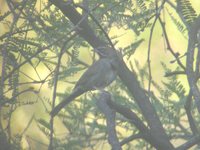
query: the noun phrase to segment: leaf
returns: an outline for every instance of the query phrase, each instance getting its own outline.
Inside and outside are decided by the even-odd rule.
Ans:
[[[124,55],[123,53],[124,57],[126,54],[128,58],[126,59],[129,59],[135,52],[135,51],[140,45],[144,40],[145,39],[140,39],[142,40],[137,41],[134,43],[124,48]]]
[[[50,126],[49,122],[45,121],[47,120],[42,119],[38,119],[37,122],[44,127],[50,130]]]
[[[178,13],[180,13],[182,17],[182,20],[187,24],[191,24],[197,17],[196,11],[195,11],[190,2],[191,1],[185,0],[177,0],[177,9]]]
[[[186,30],[185,26],[177,19],[173,16],[173,14],[168,11],[167,11],[172,21],[180,32],[182,33],[185,38],[185,34],[184,36]]]
[[[138,6],[139,6],[142,11],[148,10],[147,9],[145,2],[142,0],[138,0],[136,1]]]
[[[73,75],[79,71],[85,68],[81,67],[77,67],[73,66],[63,71],[62,72],[59,76],[59,79],[63,79],[72,75]]]

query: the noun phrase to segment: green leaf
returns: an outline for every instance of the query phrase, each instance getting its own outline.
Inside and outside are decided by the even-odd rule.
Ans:
[[[134,54],[136,50],[144,40],[145,39],[140,39],[142,40],[137,41],[134,43],[124,48],[124,54],[122,55],[127,56],[128,59]]]

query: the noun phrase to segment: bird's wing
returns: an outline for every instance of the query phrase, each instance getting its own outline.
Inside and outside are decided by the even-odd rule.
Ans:
[[[95,81],[99,79],[98,78],[102,73],[102,72],[105,68],[105,60],[101,59],[97,61],[93,64],[93,65],[89,67],[87,71],[85,72],[84,73],[79,80],[78,80],[76,85],[74,89],[77,89],[75,88],[80,87],[84,85],[84,87],[81,87],[88,90],[92,90],[94,87],[92,86],[96,84],[94,83],[98,81]]]

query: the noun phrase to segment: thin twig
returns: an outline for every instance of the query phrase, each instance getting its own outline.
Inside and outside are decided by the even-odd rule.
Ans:
[[[15,95],[13,95],[10,99],[6,100],[0,102],[0,108],[6,104],[8,103],[12,103],[13,101],[14,99],[15,101],[15,97],[16,98],[20,95],[27,92],[31,92],[35,93],[35,90],[32,88],[28,88],[30,89],[26,89],[22,91],[21,91]],[[1,99],[3,98],[6,99],[4,97],[1,97]]]
[[[25,33],[29,31],[32,31],[34,29],[26,29],[22,30],[24,29],[19,30],[21,29],[16,29],[16,30],[11,33],[12,32],[7,32],[1,36],[0,35],[0,40],[4,40],[3,39],[8,37],[9,36],[13,36],[17,34]]]
[[[60,53],[58,57],[58,63],[55,70],[54,83],[53,85],[54,87],[52,101],[52,110],[54,109],[55,105],[56,96],[57,90],[57,86],[59,71],[61,63],[61,59],[64,53],[65,48],[69,41],[70,41],[77,35],[76,34],[72,35],[67,41],[65,41],[61,49]],[[53,131],[54,123],[54,118],[52,115],[50,118],[50,141],[49,145],[48,150],[53,150],[53,135],[54,129]]]
[[[166,31],[165,24],[161,19],[162,18],[158,17],[161,27],[162,28],[165,39],[166,40],[167,48],[175,58],[180,67],[185,71],[186,69],[184,65],[182,63],[178,58],[178,57],[177,53],[175,53],[170,44],[168,36]]]
[[[92,14],[91,11],[90,11],[79,5],[76,5],[88,13],[89,15],[92,19],[98,26],[101,30],[107,39],[109,43],[113,50],[115,50],[114,44],[112,42],[110,38],[99,22]],[[102,4],[97,5],[99,6]]]
[[[164,0],[159,8],[158,5],[158,1],[156,0],[155,3],[156,7],[155,11],[156,15],[155,13],[155,18],[150,31],[150,35],[148,45],[148,53],[147,57],[148,67],[149,80],[148,85],[148,95],[150,99],[151,87],[152,78],[151,69],[151,61],[150,59],[151,45],[153,33],[155,26],[155,25],[157,21],[160,16],[160,12],[161,12],[165,4],[165,2]]]
[[[159,14],[157,14],[158,9],[157,2],[156,0],[156,16],[154,20],[153,24],[150,31],[150,35],[148,45],[147,57],[148,67],[149,80],[148,85],[148,95],[150,99],[151,85],[152,76],[151,71],[151,63],[150,56],[151,52],[150,54],[151,50],[151,45],[152,39],[154,28],[158,18]]]
[[[40,53],[47,49],[48,49],[54,45],[55,44],[59,42],[60,42],[60,39],[61,41],[64,37],[64,36],[54,41],[47,46],[40,48],[39,47],[36,53],[35,53],[27,59],[20,64],[14,68],[13,69],[8,75],[4,77],[3,81],[7,80],[13,73],[24,65],[29,61],[34,58],[36,57],[34,56],[36,56]],[[69,34],[72,32],[71,30]]]

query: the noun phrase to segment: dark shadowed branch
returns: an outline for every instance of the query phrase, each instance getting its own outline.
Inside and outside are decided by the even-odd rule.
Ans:
[[[101,93],[99,99],[97,101],[97,105],[99,109],[100,109],[102,113],[104,113],[106,119],[107,127],[108,137],[108,141],[112,147],[113,150],[122,150],[122,149],[119,142],[116,131],[115,127],[116,129],[115,118],[116,114],[115,110],[111,109],[107,104],[107,99],[108,101],[111,97],[109,93],[103,92],[105,93]]]

